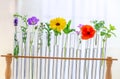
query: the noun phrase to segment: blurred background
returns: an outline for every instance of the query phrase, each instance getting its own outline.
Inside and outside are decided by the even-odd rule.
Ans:
[[[40,18],[40,21],[45,22],[51,19],[51,18],[58,17],[58,16],[66,18],[67,20],[71,19],[72,21],[72,27],[75,28],[81,23],[84,24],[89,24],[91,20],[104,20],[107,27],[110,23],[111,24],[115,26],[117,30],[115,32],[117,36],[115,37],[113,37],[108,40],[107,51],[107,56],[111,56],[114,58],[118,58],[120,61],[120,46],[119,42],[120,38],[120,18],[119,13],[120,15],[120,8],[119,10],[120,4],[119,6],[120,0],[0,0],[0,9],[1,13],[0,18],[0,55],[10,53],[14,52],[13,51],[13,44],[14,32],[13,19],[13,14],[17,12],[21,15],[25,15],[32,16],[32,15],[36,16]],[[113,62],[112,71],[113,79],[120,79],[120,74],[119,76],[120,68],[120,64],[118,60],[117,62]],[[0,79],[6,79],[4,78],[5,68],[5,59],[0,57]]]

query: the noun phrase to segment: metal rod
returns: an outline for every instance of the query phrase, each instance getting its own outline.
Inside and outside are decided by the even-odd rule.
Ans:
[[[61,59],[60,71],[60,79],[62,79],[62,74],[63,64]],[[63,56],[64,48],[62,48],[61,58]]]
[[[50,72],[49,74],[50,70],[50,60],[48,58],[48,66],[47,64],[48,68],[47,66],[48,70],[47,73],[48,71],[47,75],[47,79],[49,79],[49,76]],[[48,50],[48,56],[50,56],[50,50]]]
[[[103,74],[102,79],[105,78],[105,61],[104,63],[103,70]],[[103,57],[106,57],[106,53],[107,41],[105,44],[105,55],[104,53],[105,56]]]
[[[39,74],[40,72],[39,76],[40,75],[39,79],[41,79],[41,76],[42,72],[41,74],[42,68],[42,59],[40,59],[40,70]],[[40,56],[42,56],[42,47],[41,45]]]
[[[58,69],[58,60],[56,60],[56,66],[55,70],[56,68],[55,74],[56,72],[55,77],[55,79],[57,79],[58,71],[57,67]],[[56,50],[57,48],[56,55],[57,57],[58,55],[57,51],[59,51],[58,44]]]
[[[79,75],[78,79],[82,79],[80,78],[81,74],[81,60],[79,60],[79,69],[80,67],[79,71]],[[79,56],[81,59],[82,53],[82,49],[78,51],[80,52]]]
[[[95,49],[96,51],[96,46],[97,46],[99,42],[98,41],[97,33],[96,32],[95,38],[93,39],[93,43],[92,47],[93,45],[92,54],[92,58],[95,58],[95,55],[97,58],[96,54],[97,56]],[[96,65],[97,63],[98,62],[92,61],[91,74],[91,79],[95,79],[96,69],[97,71],[96,67],[97,69]],[[98,51],[97,50],[97,52],[98,52]]]
[[[91,73],[91,79],[93,79],[94,73],[95,75],[94,70],[94,63],[96,62],[92,61]],[[95,51],[95,48],[93,48],[92,54],[93,52],[92,57],[93,58],[94,58],[95,54],[94,55]]]
[[[38,65],[39,65],[38,62],[39,59],[36,59],[36,64],[35,62],[36,66],[36,78],[39,79],[41,78],[38,78],[38,68],[39,70]],[[38,57],[38,53],[37,51],[37,55]]]
[[[70,79],[69,75],[70,73],[70,60],[68,60],[68,79]],[[71,49],[69,47],[70,52],[69,50],[69,58],[70,56]]]
[[[98,58],[99,54],[97,53],[101,53],[97,50],[99,50],[99,46],[100,38],[98,34],[96,34],[95,42],[96,52],[95,51],[96,55],[96,58]],[[94,79],[96,79],[97,75],[96,77],[97,73],[98,64],[96,60],[95,64],[96,62],[95,67],[95,72]],[[99,75],[99,72],[98,73]]]
[[[88,58],[90,58],[90,54],[91,52],[90,53],[91,48],[89,47],[93,47],[91,45],[92,40],[91,42],[91,38],[88,42],[89,43],[88,46]],[[87,74],[86,79],[90,78],[89,77],[89,73],[90,61],[88,61],[87,64]],[[93,72],[92,71],[92,73],[93,73]]]
[[[78,75],[77,71],[78,73],[78,61],[76,59],[76,65],[75,69],[76,73],[75,75],[75,79],[77,79]],[[76,58],[78,58],[78,49],[76,49]]]
[[[32,72],[31,73],[32,79],[34,79],[34,60],[33,57],[31,63],[32,61],[31,65],[32,63],[32,67],[30,68],[32,68]],[[34,56],[34,46],[32,46],[32,56]]]
[[[46,68],[47,60],[45,58],[44,70],[44,79],[46,79]],[[45,56],[47,56],[47,45],[45,51]]]
[[[23,79],[22,73],[23,75],[23,70],[24,66],[23,68],[23,62],[24,62],[22,58],[21,61],[21,79]],[[23,42],[22,40],[22,45],[21,49],[22,49],[21,54],[23,57],[23,50],[24,52],[23,46]]]
[[[64,64],[63,69],[63,79],[65,79],[65,75],[66,65],[66,60],[63,60]],[[65,49],[67,53],[67,49],[65,47]],[[65,55],[66,57],[66,52]]]
[[[99,79],[101,79],[101,73],[103,61],[100,61],[99,70]],[[102,40],[104,39],[102,37],[101,39],[102,43],[100,49],[101,49],[100,52],[103,52],[103,48],[104,50],[103,45],[104,45]],[[100,53],[100,58],[102,58],[102,53]]]
[[[71,79],[73,79],[73,73],[72,75],[73,71],[73,60],[70,62],[72,63],[71,66]],[[74,48],[70,48],[72,49],[72,53],[71,51],[72,54],[72,58],[74,55]]]
[[[18,59],[16,59],[16,79],[18,79],[18,68],[19,70],[18,65],[19,67],[18,63]]]
[[[54,68],[55,62],[54,64],[55,61],[53,59],[52,71],[52,78],[54,79]],[[54,44],[53,51],[53,57],[55,57],[55,46]]]
[[[83,79],[86,79],[87,71],[86,67],[87,61],[85,59],[84,64],[84,70],[83,75]],[[88,50],[87,52],[88,48],[88,41],[85,41],[86,45],[85,43],[85,53],[84,57],[87,58],[87,56]]]

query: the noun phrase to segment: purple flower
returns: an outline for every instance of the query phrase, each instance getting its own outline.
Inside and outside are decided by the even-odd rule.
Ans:
[[[82,24],[80,24],[76,27],[80,28],[84,25]]]
[[[18,26],[18,18],[15,18],[14,21],[14,26]]]
[[[77,35],[80,35],[80,31],[75,31]]]
[[[39,19],[38,19],[34,16],[30,18],[29,17],[27,21],[29,25],[36,25],[38,23]]]

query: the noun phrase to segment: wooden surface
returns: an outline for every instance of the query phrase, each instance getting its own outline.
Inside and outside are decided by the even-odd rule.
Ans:
[[[111,70],[112,64],[112,57],[108,57],[106,63],[107,70],[106,71],[106,79],[112,79],[112,74]]]
[[[7,54],[6,59],[6,68],[5,75],[5,79],[11,79],[11,68],[12,56],[11,58],[12,54]]]
[[[35,58],[48,59],[58,59],[71,60],[109,60],[106,58],[72,58],[68,57],[70,58],[66,57],[53,57],[41,56],[12,56],[12,55],[9,57],[13,57],[17,58],[15,57],[20,58]],[[3,57],[7,57],[7,55],[0,55]],[[117,59],[111,59],[114,60],[119,60]]]

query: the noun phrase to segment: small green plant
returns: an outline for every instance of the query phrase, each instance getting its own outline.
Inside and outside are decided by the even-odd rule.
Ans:
[[[106,25],[105,27],[105,22],[103,20],[99,21],[95,20],[91,22],[93,23],[95,28],[97,32],[100,32],[100,36],[104,37],[103,38],[102,43],[102,59],[104,56],[105,43],[107,42],[107,39],[113,37],[111,36],[116,36],[116,33],[115,35],[114,30],[116,30],[115,25],[114,27],[111,23],[108,28]]]
[[[71,24],[71,20],[69,20],[66,26],[63,30],[63,31],[66,35],[66,40],[64,46],[64,57],[66,57],[66,46],[68,39],[68,34],[76,30],[74,29],[70,29]]]

